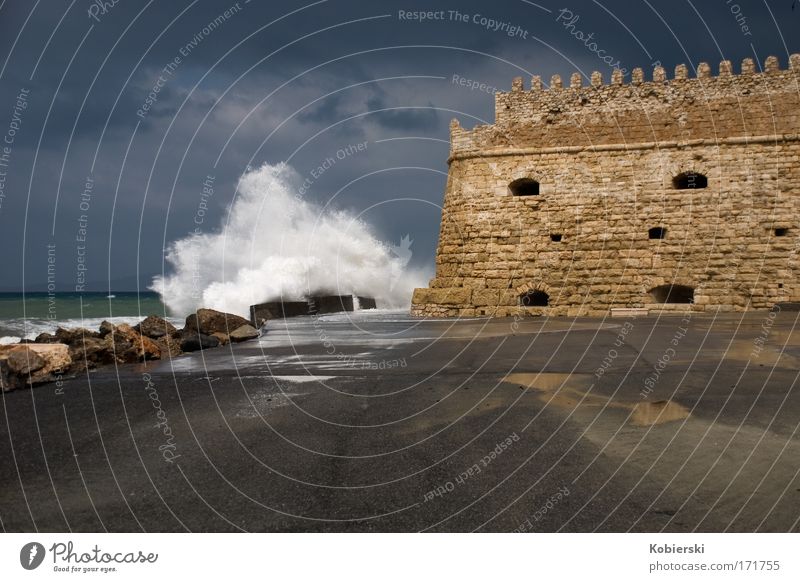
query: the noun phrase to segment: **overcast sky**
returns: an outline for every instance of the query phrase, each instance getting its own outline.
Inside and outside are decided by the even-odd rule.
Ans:
[[[549,75],[600,70],[610,77],[608,56],[628,70],[661,62],[670,74],[675,65],[732,59],[736,71],[741,58],[777,55],[785,67],[790,53],[800,52],[800,9],[792,1],[658,0],[530,2],[525,0],[373,2],[334,0],[311,2],[135,0],[100,1],[78,0],[4,0],[0,7],[0,135],[0,243],[3,249],[2,290],[42,290],[47,278],[48,245],[54,245],[59,291],[74,291],[79,251],[85,251],[86,279],[94,290],[144,288],[165,268],[163,248],[194,228],[204,182],[213,177],[214,195],[209,198],[202,228],[209,232],[218,227],[235,195],[237,179],[249,167],[288,161],[303,179],[311,177],[305,198],[362,214],[379,238],[396,245],[405,234],[413,240],[411,266],[432,268],[447,168],[449,120],[456,116],[466,128],[493,121],[493,88],[507,91],[514,76]],[[453,83],[454,75],[486,84],[484,91]],[[422,23],[409,14],[415,11],[442,11]],[[591,46],[569,32],[593,33]],[[337,160],[321,174],[314,170],[330,157]],[[572,16],[573,28],[563,26],[569,12]],[[86,243],[75,241],[83,231]]]

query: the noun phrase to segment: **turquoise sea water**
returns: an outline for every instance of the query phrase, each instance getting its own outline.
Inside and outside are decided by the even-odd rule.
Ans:
[[[24,338],[32,338],[44,331],[53,331],[57,326],[70,327],[86,327],[95,330],[103,320],[107,319],[115,323],[136,323],[150,314],[162,316],[169,315],[157,294],[152,292],[74,293],[58,293],[51,295],[45,292],[37,293],[0,293],[0,342],[7,343]],[[168,318],[172,321],[182,327],[183,318]]]

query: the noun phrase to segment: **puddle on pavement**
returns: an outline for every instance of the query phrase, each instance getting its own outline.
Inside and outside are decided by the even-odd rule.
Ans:
[[[638,426],[650,426],[678,420],[683,420],[689,416],[689,410],[681,404],[671,401],[658,401],[656,402],[644,402],[635,404],[632,408],[633,412],[631,419],[631,424]]]
[[[607,404],[607,399],[587,393],[592,386],[591,375],[587,374],[549,373],[540,372],[538,373],[515,373],[507,376],[504,381],[527,387],[540,393],[540,398],[551,404],[565,408],[575,408],[583,398],[583,405],[599,405]],[[599,397],[603,402],[595,402]]]
[[[731,342],[724,356],[725,359],[745,362],[749,360],[752,364],[794,369],[800,368],[800,360],[785,350],[798,345],[798,336],[785,333],[780,333],[776,331],[773,335],[767,336],[765,341],[763,336],[759,337],[764,343],[760,345],[752,339],[736,339]]]
[[[329,376],[307,375],[275,375],[270,377],[275,380],[280,380],[292,383],[304,383],[315,382],[324,383],[340,376]]]
[[[593,376],[589,374],[579,374],[536,372],[532,373],[513,373],[504,378],[505,382],[527,387],[537,392],[540,399],[551,405],[572,409],[578,406],[624,409],[632,412],[628,423],[639,427],[650,426],[687,418],[690,414],[687,408],[676,402],[668,401],[628,403],[611,401],[609,397],[589,392],[593,386]]]
[[[250,394],[245,398],[237,402],[234,412],[234,416],[241,418],[256,418],[263,417],[273,410],[279,408],[290,405],[292,397],[308,395],[305,393],[298,393],[265,391],[259,391]]]

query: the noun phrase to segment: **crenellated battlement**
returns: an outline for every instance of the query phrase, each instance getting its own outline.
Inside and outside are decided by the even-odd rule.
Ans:
[[[770,56],[765,59],[762,71],[757,71],[755,61],[749,57],[742,60],[739,75],[734,75],[731,60],[724,60],[719,63],[717,76],[712,76],[710,64],[704,62],[698,63],[694,79],[711,79],[720,78],[727,81],[732,77],[740,77],[756,75],[770,75],[782,72],[779,59],[775,56]],[[680,64],[675,67],[673,79],[668,79],[665,68],[661,66],[654,67],[651,76],[651,82],[656,83],[690,80],[688,68],[685,64]],[[545,87],[540,76],[532,76],[530,90],[534,92],[549,89],[561,89],[565,87],[559,74],[551,76],[549,87]],[[588,87],[595,88],[604,86],[603,73],[594,70],[588,78],[589,82]],[[631,73],[631,79],[628,85],[637,86],[645,82],[643,68],[634,68]],[[782,71],[797,73],[800,69],[800,54],[792,54],[789,59],[789,67]],[[611,86],[625,86],[623,71],[616,68],[612,73],[610,81]],[[569,89],[579,89],[583,87],[584,74],[576,72],[571,75]],[[512,82],[512,92],[524,91],[524,83],[522,77],[515,77]]]
[[[686,64],[676,65],[671,79],[663,67],[654,67],[647,81],[642,68],[634,68],[627,83],[621,69],[614,70],[607,84],[601,72],[595,71],[588,77],[578,72],[572,74],[566,87],[560,75],[553,75],[547,86],[539,76],[532,77],[528,91],[521,77],[514,78],[510,92],[495,93],[495,124],[480,125],[471,130],[463,129],[456,119],[451,124],[451,158],[498,153],[505,149],[584,147],[645,143],[760,138],[777,134],[776,127],[798,127],[800,103],[800,54],[792,54],[787,68],[782,69],[778,57],[768,56],[759,71],[753,59],[747,58],[742,61],[738,73],[734,73],[732,63],[727,60],[721,61],[714,76],[708,63],[699,62],[692,77]]]

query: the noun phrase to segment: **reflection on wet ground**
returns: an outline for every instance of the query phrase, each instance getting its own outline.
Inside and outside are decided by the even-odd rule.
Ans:
[[[800,335],[796,332],[797,314],[738,314],[648,317],[426,320],[378,310],[270,322],[261,339],[139,366],[110,367],[64,383],[63,395],[45,387],[5,394],[0,429],[18,453],[17,469],[0,474],[0,513],[6,530],[32,530],[25,499],[36,499],[36,528],[54,530],[227,530],[236,527],[249,530],[512,531],[562,486],[571,494],[537,525],[539,531],[756,531],[795,531],[800,523],[800,392],[797,388]],[[180,456],[176,467],[162,460],[163,433],[154,427],[154,408],[141,386],[145,370],[151,378]],[[426,493],[458,479],[477,464],[480,469],[444,497],[426,502]]]

